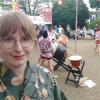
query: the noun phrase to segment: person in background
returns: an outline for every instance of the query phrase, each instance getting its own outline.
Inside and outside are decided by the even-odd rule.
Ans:
[[[42,31],[44,30],[44,27],[42,27],[39,32],[38,40],[42,35]]]
[[[97,24],[93,27],[94,33],[94,40],[95,38],[96,32],[98,24],[97,26]]]
[[[70,28],[69,23],[66,27],[66,34],[69,39],[71,37],[70,32],[71,29]]]
[[[68,40],[67,35],[66,37],[63,33],[57,40],[58,43],[64,45],[62,46],[67,47]]]
[[[45,71],[40,67],[37,66],[30,63],[29,59],[32,53],[36,46],[35,42],[36,40],[36,32],[33,27],[33,23],[32,22],[27,15],[19,12],[11,12],[0,16],[0,56],[3,60],[4,61],[0,63],[0,100],[67,100],[67,99],[62,90],[61,90],[56,82],[56,80],[52,78],[52,76]]]
[[[54,25],[53,29],[58,33],[58,29],[57,25]]]
[[[37,38],[39,38],[40,26],[38,25],[36,25],[36,28]]]
[[[84,25],[83,30],[83,38],[87,37],[86,36],[86,27]]]
[[[95,36],[95,41],[96,45],[95,49],[96,53],[98,53],[100,56],[100,28],[97,28]]]
[[[58,33],[54,32],[56,31],[52,29],[54,28],[50,27],[48,29],[48,36],[53,43],[56,39],[56,34]]]
[[[58,30],[59,36],[62,34],[64,34],[64,30],[62,26],[60,25],[59,24]]]
[[[52,63],[52,56],[53,58],[52,51],[52,40],[50,39],[46,30],[43,30],[42,32],[42,36],[39,40],[39,45],[41,54],[40,55],[40,61],[37,63],[41,66],[44,66],[44,64],[47,60],[48,66],[48,67],[51,73],[54,74]]]
[[[56,39],[58,39],[59,35],[57,26],[55,26],[57,25],[53,26],[53,30],[52,30],[55,34],[56,35]]]

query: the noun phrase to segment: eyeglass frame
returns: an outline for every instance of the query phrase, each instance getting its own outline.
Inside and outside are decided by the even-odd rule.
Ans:
[[[1,43],[2,42],[6,49],[10,49],[13,48],[17,41],[21,41],[20,42],[20,44],[22,47],[23,48],[27,48],[33,43],[34,39],[33,37],[29,36],[30,39],[29,39],[28,39],[27,43],[29,40],[31,40],[29,44],[25,43],[27,44],[23,44],[25,41],[25,39],[24,42],[21,42],[22,41],[23,41],[22,39],[18,40],[15,39],[11,36],[6,36],[0,39]],[[8,48],[7,46],[9,45],[7,44],[8,42],[7,42],[6,38],[8,38],[9,40],[9,38],[13,40],[8,43],[12,43],[13,44],[10,44]],[[27,34],[26,36],[28,36]],[[25,37],[24,36],[24,38],[25,38]],[[6,43],[6,44],[5,45],[5,43]]]

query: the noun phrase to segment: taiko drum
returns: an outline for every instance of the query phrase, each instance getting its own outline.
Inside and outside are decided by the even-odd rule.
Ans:
[[[80,66],[82,59],[82,57],[77,55],[73,55],[75,56],[70,56],[69,59],[70,63],[72,66],[73,67],[78,68]]]

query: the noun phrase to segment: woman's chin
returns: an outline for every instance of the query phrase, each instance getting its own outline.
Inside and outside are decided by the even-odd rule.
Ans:
[[[15,61],[14,63],[13,61],[13,66],[14,66],[17,67],[15,66],[19,67],[25,65],[26,65],[27,61]]]

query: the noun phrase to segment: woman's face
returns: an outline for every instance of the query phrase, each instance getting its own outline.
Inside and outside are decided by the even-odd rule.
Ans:
[[[27,60],[28,61],[33,48],[34,43],[31,37],[27,35],[23,34],[23,36],[21,33],[21,35],[17,32],[13,34],[10,34],[2,39],[0,41],[0,55],[6,64],[11,67],[17,67],[17,68],[26,64]]]

